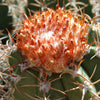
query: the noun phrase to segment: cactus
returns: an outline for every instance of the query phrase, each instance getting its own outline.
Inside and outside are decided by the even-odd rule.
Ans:
[[[7,28],[9,27],[2,28],[2,24],[0,30],[1,28],[0,35],[1,35],[0,42],[0,100],[99,100],[100,98],[100,68],[99,64],[100,56],[99,51],[100,53],[99,42],[100,35],[99,19],[99,14],[93,18],[89,17],[94,15],[90,11],[88,16],[84,10],[90,5],[88,0],[89,5],[85,4],[86,2],[79,1],[73,0],[35,0],[2,0],[0,4],[2,10],[6,5],[8,8],[8,15],[12,16],[12,26],[14,30]],[[5,34],[8,33],[8,35]]]

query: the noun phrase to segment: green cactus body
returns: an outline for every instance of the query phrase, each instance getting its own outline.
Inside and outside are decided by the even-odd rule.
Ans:
[[[23,72],[20,72],[20,69],[17,68],[16,71],[21,78],[20,79],[17,83],[17,80],[16,83],[13,83],[13,88],[15,88],[14,94],[15,98],[15,100],[25,100],[23,99],[32,100],[36,100],[34,99],[41,100],[45,100],[44,93],[42,89],[40,88],[44,86],[39,85],[43,82],[46,82],[48,84],[47,87],[44,85],[47,89],[47,93],[45,93],[45,95],[47,98],[47,100],[81,100],[82,98],[84,85],[82,88],[82,86],[78,84],[74,84],[74,82],[79,82],[81,84],[85,83],[83,82],[89,80],[89,76],[86,73],[82,67],[80,67],[77,73],[78,74],[79,74],[86,78],[87,79],[82,78],[81,76],[77,75],[74,76],[74,72],[73,74],[68,73],[64,73],[61,77],[60,75],[62,74],[58,74],[54,73],[52,75],[48,76],[46,80],[43,80],[43,79],[40,74],[41,74],[41,72],[36,70],[37,69],[32,69],[30,68],[26,70],[23,70]],[[94,85],[88,86],[89,88],[86,92],[84,98],[84,100],[90,100],[88,99],[94,96],[92,93],[92,92],[96,94],[96,93],[98,89],[95,88]],[[89,55],[94,55],[95,48],[93,47],[90,51],[90,52],[86,57]],[[11,55],[14,57],[17,55],[19,57],[16,59],[20,59],[20,54],[17,52],[16,52]],[[13,62],[13,59],[10,59],[11,65],[12,65],[15,60]],[[99,61],[99,58],[97,58],[98,60],[95,61],[97,61],[96,64],[98,64],[97,62]],[[17,90],[15,87],[16,84]],[[85,61],[84,63],[81,65],[84,65]],[[56,81],[51,81],[54,80]],[[87,67],[89,67],[88,65]],[[77,87],[79,88],[76,88]]]

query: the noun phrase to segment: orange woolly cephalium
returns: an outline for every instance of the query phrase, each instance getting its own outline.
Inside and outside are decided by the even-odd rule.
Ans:
[[[80,61],[85,54],[86,50],[89,49],[89,45],[87,44],[88,36],[88,27],[89,25],[85,23],[84,18],[82,19],[76,14],[71,13],[73,12],[61,10],[59,7],[57,10],[54,10],[49,8],[46,10],[37,12],[37,14],[33,14],[29,19],[24,19],[23,23],[20,29],[20,34],[17,35],[17,46],[22,55],[26,57],[33,66],[40,68],[42,68],[48,71],[58,73],[64,71],[70,64],[74,64],[74,62]]]

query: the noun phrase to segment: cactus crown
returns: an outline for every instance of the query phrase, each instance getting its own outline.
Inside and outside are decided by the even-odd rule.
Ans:
[[[73,13],[69,11],[65,11],[58,7],[56,10],[51,9],[49,8],[46,10],[37,12],[37,14],[33,14],[29,19],[24,19],[23,23],[20,29],[20,34],[17,35],[17,46],[19,50],[29,61],[32,65],[40,68],[41,67],[46,70],[51,72],[55,72],[57,73],[61,72],[66,69],[69,65],[75,62],[80,61],[83,57],[85,53],[89,46],[87,43],[88,37],[88,32],[87,34],[88,28],[88,24],[85,23],[84,18],[83,19],[78,17],[78,15]]]

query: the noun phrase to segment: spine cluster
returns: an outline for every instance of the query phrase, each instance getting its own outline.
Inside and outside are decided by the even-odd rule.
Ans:
[[[41,67],[49,71],[58,73],[63,71],[68,65],[77,61],[81,60],[89,46],[87,43],[88,37],[88,24],[85,23],[84,18],[83,19],[79,17],[78,16],[78,15],[71,13],[73,12],[68,12],[64,11],[59,8],[56,10],[54,10],[49,8],[46,10],[41,12],[37,12],[37,14],[33,14],[29,19],[24,19],[23,23],[20,29],[20,34],[18,34],[17,39],[18,39],[17,44],[17,46],[19,50],[29,61],[29,62],[33,64],[33,66],[40,67]]]

